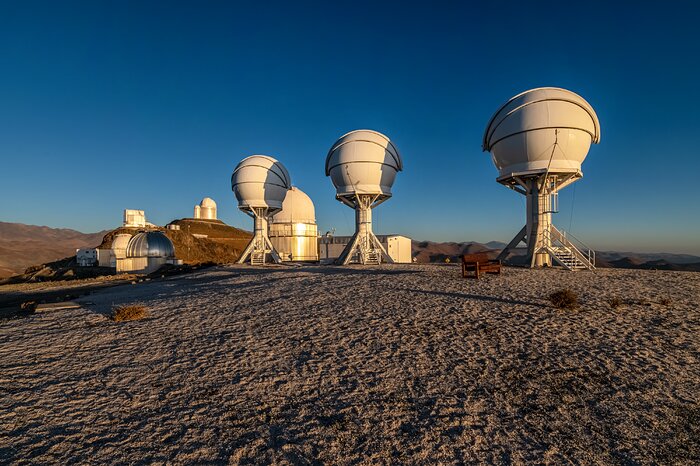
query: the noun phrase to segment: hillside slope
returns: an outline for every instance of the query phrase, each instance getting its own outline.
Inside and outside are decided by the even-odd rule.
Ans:
[[[12,275],[22,273],[30,266],[53,261],[74,255],[77,248],[86,247],[94,247],[100,243],[106,231],[85,234],[71,229],[57,229],[44,226],[38,226],[16,223],[0,222],[0,278],[8,277]]]
[[[180,230],[159,229],[174,243],[176,257],[190,264],[209,262],[220,263],[228,263],[236,261],[252,236],[249,232],[227,225],[220,221],[202,221],[186,219],[170,222],[180,226]],[[136,234],[139,230],[131,228],[118,228],[105,235],[100,247],[109,249],[115,235],[122,233]],[[207,235],[206,238],[197,237],[193,234]]]

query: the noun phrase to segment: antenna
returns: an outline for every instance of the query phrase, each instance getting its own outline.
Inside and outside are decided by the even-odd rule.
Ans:
[[[331,148],[326,158],[325,171],[336,188],[336,199],[355,210],[356,232],[335,263],[343,265],[352,262],[377,265],[384,261],[394,263],[372,231],[372,209],[388,199],[392,196],[391,190],[397,173],[403,169],[402,160],[398,151],[389,138],[378,132],[370,130],[356,130],[343,135]]]
[[[264,265],[267,259],[268,254],[275,263],[281,263],[281,258],[270,240],[268,232],[268,222],[274,214],[282,209],[282,205],[288,191],[291,187],[290,177],[285,167],[278,161],[272,157],[264,155],[253,155],[242,160],[234,169],[231,179],[232,190],[237,198],[239,208],[254,219],[254,232],[253,237],[241,256],[238,263],[244,263],[249,256],[251,265]]]
[[[491,153],[493,161],[499,171],[498,182],[526,196],[527,204],[526,224],[500,254],[498,259],[505,260],[522,240],[527,246],[526,258],[530,267],[551,266],[553,261],[570,270],[585,268],[595,269],[594,251],[581,243],[574,245],[574,238],[552,225],[551,214],[557,211],[556,203],[559,190],[582,178],[581,164],[587,155],[591,144],[597,144],[600,139],[600,125],[596,113],[587,101],[573,92],[559,88],[548,87],[529,90],[510,99],[493,116],[487,125],[482,144],[483,150]]]

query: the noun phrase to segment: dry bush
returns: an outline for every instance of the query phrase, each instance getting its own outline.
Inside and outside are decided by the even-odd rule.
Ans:
[[[572,310],[578,308],[579,304],[578,297],[576,293],[569,289],[562,289],[551,294],[549,297],[550,302],[558,309],[567,309]]]
[[[110,316],[110,320],[117,322],[139,320],[147,316],[147,309],[144,305],[138,304],[132,304],[130,305],[122,305],[114,307]]]
[[[619,307],[623,304],[623,302],[620,298],[616,297],[615,297],[608,299],[608,302],[611,308],[615,309]]]
[[[20,306],[21,312],[26,313],[33,313],[35,312],[38,305],[36,301],[28,301],[27,302],[23,302]]]

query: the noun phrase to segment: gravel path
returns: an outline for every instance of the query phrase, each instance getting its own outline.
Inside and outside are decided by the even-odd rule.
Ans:
[[[486,462],[493,463],[700,463],[700,273],[606,269],[593,272],[511,269],[478,281],[461,279],[455,266],[397,265],[376,268],[272,267],[261,270],[243,266],[216,268],[180,277],[112,288],[81,298],[84,308],[50,312],[0,322],[0,463],[160,463],[393,464]],[[115,304],[143,302],[151,312],[145,320],[115,323],[105,317]],[[579,294],[582,306],[574,312],[552,309],[547,294],[567,286]],[[613,310],[607,301],[615,296],[626,303]]]

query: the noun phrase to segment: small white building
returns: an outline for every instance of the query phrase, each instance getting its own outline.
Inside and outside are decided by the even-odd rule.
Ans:
[[[93,248],[81,248],[76,250],[76,261],[78,266],[83,267],[89,267],[98,265],[98,256],[97,249]]]
[[[381,244],[384,248],[391,259],[396,263],[412,263],[412,258],[411,239],[407,237],[398,235],[376,235]],[[331,262],[338,258],[352,238],[352,236],[322,236],[318,238],[319,246],[319,254],[321,262]]]
[[[217,205],[215,201],[209,197],[205,197],[199,204],[194,206],[194,219],[213,220],[217,220]]]
[[[125,209],[124,212],[123,226],[125,227],[142,228],[146,227],[147,223],[146,221],[145,212],[142,210]]]
[[[95,266],[106,267],[110,267],[111,250],[107,249],[85,248],[76,249],[76,262],[79,267],[91,267]]]

